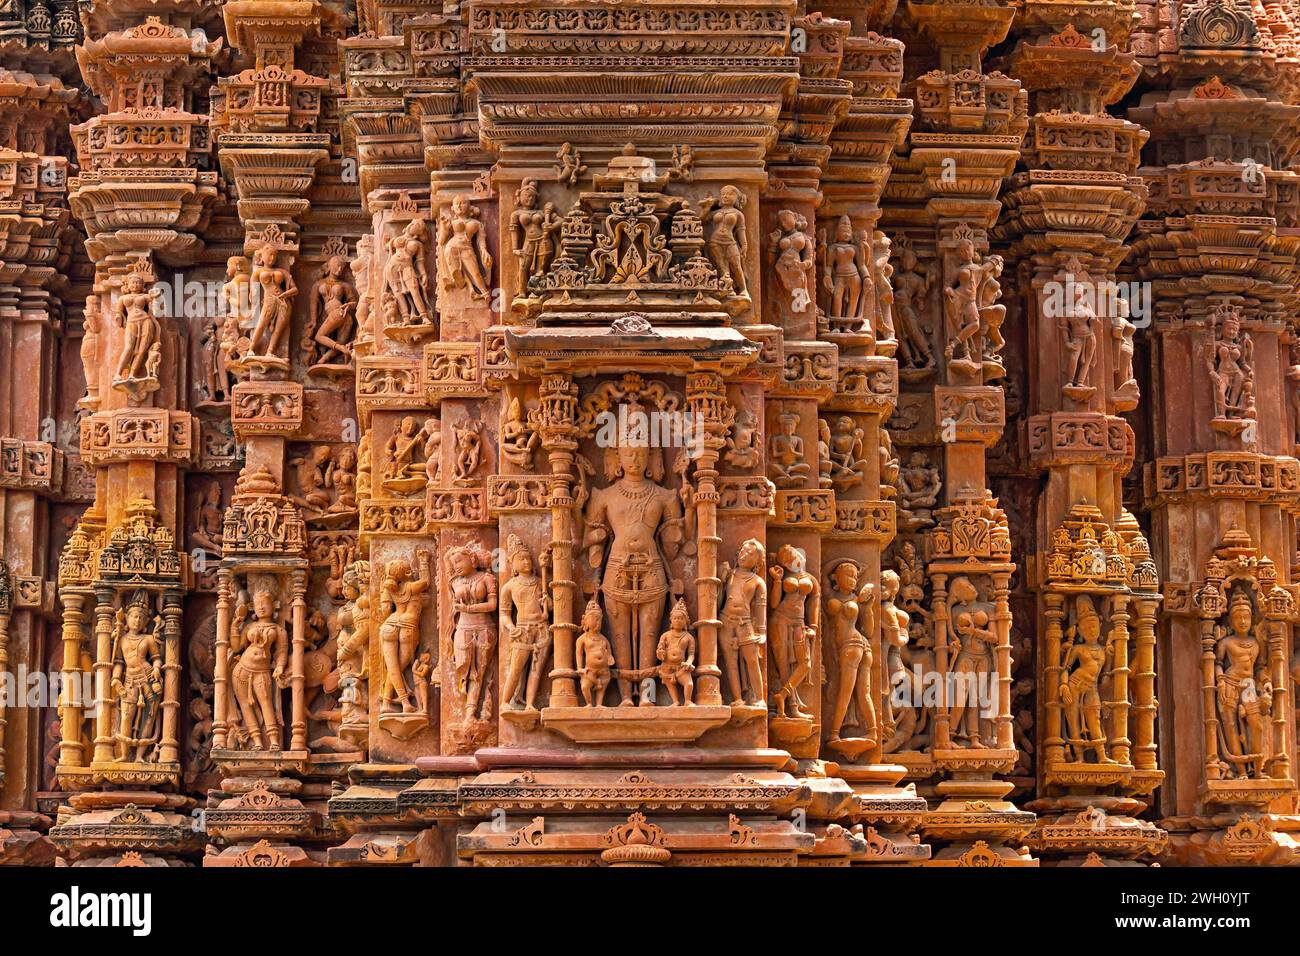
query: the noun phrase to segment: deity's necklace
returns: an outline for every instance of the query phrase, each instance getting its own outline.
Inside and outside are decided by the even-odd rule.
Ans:
[[[624,497],[633,500],[642,500],[648,497],[654,489],[654,485],[649,483],[644,483],[643,490],[629,490],[626,482],[621,482],[618,486],[619,493]]]

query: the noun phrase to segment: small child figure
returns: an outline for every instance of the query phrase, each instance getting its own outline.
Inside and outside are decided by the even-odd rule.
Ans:
[[[596,600],[590,600],[582,618],[582,631],[575,645],[575,658],[585,705],[589,707],[602,706],[607,688],[612,676],[612,649],[602,630],[603,613]]]
[[[430,681],[432,669],[431,662],[431,654],[423,651],[412,664],[413,682],[418,712],[428,715],[430,708]]]
[[[670,693],[674,706],[693,706],[693,679],[695,648],[695,639],[687,629],[691,618],[683,600],[678,599],[670,614],[670,629],[662,634],[658,642],[657,657],[660,662],[659,677]]]

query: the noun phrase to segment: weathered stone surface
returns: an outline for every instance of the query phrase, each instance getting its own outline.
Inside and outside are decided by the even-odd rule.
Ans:
[[[0,49],[0,862],[89,866],[1103,865],[1296,863],[1294,665],[1300,450],[1295,72],[1300,43],[1289,2],[857,3],[779,0],[605,2],[326,0],[93,2],[10,5]]]

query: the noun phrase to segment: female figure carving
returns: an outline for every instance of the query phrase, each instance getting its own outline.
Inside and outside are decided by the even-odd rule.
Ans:
[[[496,636],[492,615],[499,611],[496,578],[488,569],[491,562],[490,556],[473,544],[450,549],[445,556],[445,567],[448,575],[452,617],[454,621],[453,644],[453,662],[457,688],[465,699],[465,713],[468,718],[486,720],[491,716],[490,701],[486,692],[496,652]]]
[[[806,571],[806,554],[804,550],[787,544],[780,548],[776,562],[768,571],[774,581],[770,592],[771,620],[771,648],[776,667],[777,678],[770,708],[774,715],[809,720],[813,715],[807,712],[798,690],[811,672],[811,650],[819,628],[820,589],[816,578]]]
[[[385,671],[384,680],[380,695],[381,710],[391,713],[399,707],[402,713],[418,713],[406,675],[414,660],[420,641],[420,618],[423,610],[424,596],[433,580],[430,552],[421,548],[416,554],[425,572],[417,578],[409,561],[401,556],[389,561],[385,568],[385,576],[382,584],[380,611],[387,614],[378,631]]]
[[[875,585],[868,582],[859,586],[860,569],[856,562],[845,558],[834,565],[830,573],[831,588],[826,593],[827,624],[835,657],[838,680],[831,718],[828,724],[830,743],[838,742],[852,703],[857,713],[856,724],[862,728],[862,738],[874,745],[877,733],[877,717],[872,691],[872,652],[869,634],[875,630]]]

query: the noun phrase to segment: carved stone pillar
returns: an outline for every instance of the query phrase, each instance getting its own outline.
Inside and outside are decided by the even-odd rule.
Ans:
[[[1047,471],[1047,486],[1038,499],[1037,550],[1045,555],[1029,585],[1040,594],[1039,681],[1017,703],[1024,710],[1036,703],[1045,723],[1037,772],[1038,799],[1027,806],[1041,815],[1029,843],[1048,861],[1152,859],[1165,847],[1162,831],[1136,818],[1162,777],[1153,764],[1139,770],[1132,764],[1130,662],[1135,643],[1129,606],[1156,587],[1155,569],[1139,527],[1122,502],[1121,479],[1133,464],[1133,429],[1119,416],[1136,408],[1139,396],[1133,361],[1133,308],[1144,304],[1116,282],[1114,268],[1124,255],[1123,244],[1146,199],[1146,187],[1135,174],[1146,131],[1105,111],[1133,82],[1139,70],[1128,48],[1128,14],[1118,7],[1099,9],[1088,18],[1035,8],[1018,17],[1019,42],[998,66],[1020,79],[1030,92],[1029,133],[994,238],[1008,244],[1009,282],[1022,298],[1027,334],[1024,352],[1041,358],[1029,368],[1027,454],[1030,469]],[[1112,146],[1101,161],[1093,145],[1103,138]]]
[[[0,547],[11,585],[5,640],[8,671],[22,701],[28,681],[44,678],[52,689],[56,680],[54,583],[49,576],[60,541],[54,522],[56,502],[64,498],[69,454],[75,446],[74,430],[65,425],[59,373],[65,338],[74,322],[62,301],[71,283],[73,230],[67,204],[67,129],[71,112],[81,106],[72,47],[78,38],[74,17],[72,36],[50,37],[48,11],[44,32],[17,7],[17,19],[4,24],[5,48],[0,54],[0,304]],[[8,708],[0,734],[0,863],[41,863],[52,853],[52,846],[34,828],[46,826],[46,818],[34,812],[46,781],[43,744],[58,728],[52,700],[37,707],[18,704]]]
[[[1132,45],[1142,69],[1139,98],[1126,117],[1152,131],[1139,172],[1151,192],[1146,213],[1138,223],[1125,271],[1149,294],[1151,369],[1158,386],[1150,401],[1151,446],[1143,486],[1165,600],[1158,626],[1161,759],[1167,775],[1158,795],[1162,826],[1170,832],[1169,859],[1185,863],[1290,862],[1295,783],[1290,761],[1295,735],[1289,677],[1277,668],[1288,657],[1294,616],[1296,455],[1294,327],[1282,288],[1295,284],[1297,243],[1289,228],[1296,214],[1296,175],[1289,167],[1297,110],[1286,93],[1291,69],[1264,52],[1295,32],[1288,18],[1227,0],[1195,0],[1172,10],[1146,3]],[[1230,257],[1216,251],[1228,234],[1239,246]],[[1173,746],[1190,738],[1202,741],[1201,747]]]
[[[180,785],[182,596],[193,584],[189,563],[176,548],[183,531],[183,472],[198,460],[199,429],[189,406],[186,315],[166,300],[163,285],[182,286],[203,245],[199,237],[217,197],[217,173],[208,170],[207,119],[193,109],[222,43],[210,40],[213,20],[178,12],[164,4],[146,16],[104,5],[88,12],[89,35],[77,55],[85,83],[101,97],[107,110],[72,128],[81,174],[69,183],[71,212],[81,220],[96,272],[83,326],[82,357],[88,383],[81,426],[81,464],[95,473],[96,499],[67,544],[60,566],[60,587],[74,606],[80,595],[93,596],[94,633],[83,653],[75,652],[71,627],[65,633],[65,673],[91,666],[95,676],[94,750],[73,746],[87,738],[66,727],[56,776],[71,808],[50,835],[80,865],[111,865],[132,847],[130,835],[142,822],[159,828],[157,848],[140,858],[149,865],[165,865],[168,857],[193,853],[198,840],[186,815],[193,802],[179,796],[158,800],[155,791]],[[77,794],[100,786],[113,796]]]

